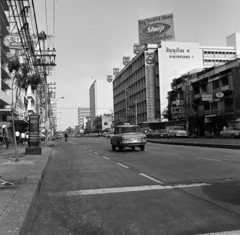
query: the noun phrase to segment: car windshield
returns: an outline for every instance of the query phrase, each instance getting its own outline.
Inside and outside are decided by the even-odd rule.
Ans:
[[[128,133],[141,132],[141,130],[139,126],[134,126],[132,127],[121,127],[121,133]]]

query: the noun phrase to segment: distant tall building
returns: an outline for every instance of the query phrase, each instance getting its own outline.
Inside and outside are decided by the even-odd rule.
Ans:
[[[91,129],[95,129],[93,127],[93,122],[95,118],[96,117],[100,115],[106,114],[111,112],[113,108],[113,90],[112,83],[107,82],[107,80],[95,80],[91,86],[89,90],[90,106]]]
[[[83,107],[79,107],[78,110],[78,123],[79,129],[84,129],[84,120],[86,117],[90,117],[90,109],[88,108]]]

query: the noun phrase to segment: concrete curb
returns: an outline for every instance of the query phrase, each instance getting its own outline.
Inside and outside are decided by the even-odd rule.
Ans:
[[[147,142],[155,143],[160,144],[175,145],[192,146],[205,147],[218,148],[235,149],[240,149],[240,146],[238,145],[226,145],[220,144],[222,145],[212,144],[196,143],[179,142],[165,142],[154,140],[147,140]]]
[[[0,235],[26,235],[29,227],[29,223],[31,219],[35,206],[41,187],[42,183],[45,173],[45,169],[52,153],[52,148],[46,147],[42,155],[34,168],[30,172],[27,176],[23,183],[19,185],[11,199],[10,199],[6,209],[1,217],[0,224],[1,230]]]

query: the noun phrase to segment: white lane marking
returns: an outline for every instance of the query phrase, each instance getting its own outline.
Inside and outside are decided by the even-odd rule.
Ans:
[[[68,142],[75,145],[76,145],[76,143],[69,141]]]
[[[240,234],[240,230],[235,230],[231,231],[226,231],[213,233],[199,234],[197,235],[239,235]]]
[[[104,156],[101,156],[104,158],[108,160],[110,160],[110,159]]]
[[[141,175],[156,182],[161,184],[165,184],[164,183],[149,176],[143,173],[138,173]]]
[[[196,187],[207,186],[211,184],[203,183],[197,183],[199,184],[195,183],[197,184],[183,185],[176,185],[172,187],[177,188],[181,188],[192,187]]]
[[[206,160],[217,161],[222,161],[220,160],[214,159],[201,157],[196,157],[198,158]]]
[[[94,153],[98,155],[100,153],[95,152]]]
[[[92,150],[88,150],[91,152],[92,152]]]
[[[137,186],[127,187],[111,188],[93,189],[85,190],[69,191],[65,192],[49,193],[50,196],[71,196],[90,195],[101,194],[114,193],[133,192],[141,191],[160,190],[173,189],[176,187],[170,186],[154,185],[150,185],[148,186]],[[189,185],[189,187],[195,187],[198,185],[196,184],[194,185]]]
[[[53,194],[53,195],[62,196],[71,196],[86,195],[101,194],[112,193],[131,192],[137,191],[156,190],[165,189],[165,187],[163,186],[157,185],[153,185],[151,186],[136,186],[130,187],[112,188],[93,189],[87,190],[69,191],[65,192],[61,192]]]
[[[123,167],[128,168],[129,168],[129,167],[120,163],[116,162],[117,164]]]

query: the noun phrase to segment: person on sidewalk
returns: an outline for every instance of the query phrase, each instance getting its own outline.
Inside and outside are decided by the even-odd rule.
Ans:
[[[15,132],[16,140],[17,146],[20,141],[20,132],[18,130]]]
[[[3,138],[7,148],[9,148],[8,134],[6,128],[7,127],[4,127],[2,128],[3,132]]]
[[[28,130],[25,134],[25,141],[27,145],[28,143],[29,137],[29,133]]]
[[[21,134],[21,140],[23,145],[24,145],[26,141],[25,137],[25,133],[23,131]]]

